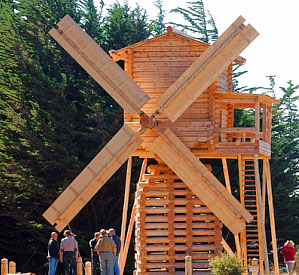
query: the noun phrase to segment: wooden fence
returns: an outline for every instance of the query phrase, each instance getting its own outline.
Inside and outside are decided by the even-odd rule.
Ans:
[[[23,275],[30,275],[35,274],[30,272],[25,273],[17,272],[16,263],[12,261],[9,262],[8,259],[4,258],[2,259],[1,260],[1,275],[16,275],[14,274]],[[83,270],[82,258],[79,258],[77,264],[77,275],[84,275],[82,274],[88,275],[92,275],[91,261],[87,261],[85,264],[85,269]],[[85,274],[84,272],[85,270]]]

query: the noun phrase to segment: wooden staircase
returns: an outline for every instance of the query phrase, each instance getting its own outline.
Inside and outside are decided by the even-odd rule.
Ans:
[[[242,159],[242,183],[240,184],[241,194],[241,202],[254,218],[250,223],[246,224],[246,229],[241,232],[241,240],[243,249],[243,253],[244,265],[246,266],[250,264],[253,258],[260,260],[261,251],[260,250],[259,230],[258,217],[257,199],[256,182],[254,165],[254,161],[251,159]]]

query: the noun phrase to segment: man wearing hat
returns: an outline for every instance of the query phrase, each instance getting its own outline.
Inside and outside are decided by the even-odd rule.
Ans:
[[[78,244],[74,237],[75,235],[69,230],[65,230],[64,233],[65,239],[64,237],[61,241],[60,248],[60,262],[64,262],[65,275],[77,275],[77,269],[76,262],[78,259],[78,252],[79,254],[78,248]]]
[[[96,250],[99,252],[100,256],[99,255],[100,260],[101,270],[101,275],[113,275],[113,269],[115,260],[116,250],[116,246],[113,240],[109,237],[107,232],[105,229],[101,229],[100,232],[100,238],[97,243],[95,247],[95,251]]]
[[[116,235],[115,230],[114,228],[110,228],[108,232],[109,236],[112,238],[115,243],[116,247],[116,254],[114,266],[114,275],[120,275],[119,267],[118,262],[119,254],[121,246],[121,242],[120,238]]]

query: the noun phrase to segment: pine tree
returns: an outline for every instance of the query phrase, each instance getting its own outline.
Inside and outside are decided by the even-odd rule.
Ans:
[[[154,29],[154,34],[157,35],[162,34],[166,29],[164,21],[165,16],[165,12],[163,9],[163,5],[162,0],[155,0],[154,2],[154,6],[158,9],[158,13],[157,18],[153,21]]]
[[[124,47],[146,39],[151,35],[153,27],[148,21],[148,17],[147,12],[138,5],[132,10],[126,2],[122,5],[116,2],[108,9],[108,14],[105,19],[105,23],[104,34],[105,43],[102,45],[107,51],[111,49],[119,49]]]
[[[299,203],[299,196],[298,192],[299,188],[298,181],[299,183],[299,115],[297,106],[299,97],[298,93],[299,85],[294,85],[290,80],[287,87],[280,87],[283,94],[279,105],[274,106],[273,110],[272,153],[272,157],[270,161],[271,169],[273,192],[275,211],[277,233],[282,245],[285,239],[291,239],[298,243],[299,225],[299,214],[297,206]]]
[[[187,24],[180,24],[173,22],[168,22],[182,29],[182,31],[190,31],[193,37],[207,43],[211,43],[218,38],[218,31],[214,20],[210,12],[205,9],[204,5],[203,0],[198,1],[188,2],[186,3],[190,5],[186,8],[179,7],[170,11],[173,13],[180,13],[187,22]]]

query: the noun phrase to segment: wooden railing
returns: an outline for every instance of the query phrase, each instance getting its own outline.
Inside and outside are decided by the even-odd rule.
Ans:
[[[8,259],[4,258],[2,259],[1,260],[1,275],[30,275],[35,274],[30,272],[26,273],[21,273],[16,271],[16,263],[12,261],[8,262]],[[83,266],[82,259],[80,256],[77,262],[77,275],[83,275],[85,270],[85,275],[92,275],[91,261],[87,261],[85,264],[85,269],[83,270]]]

